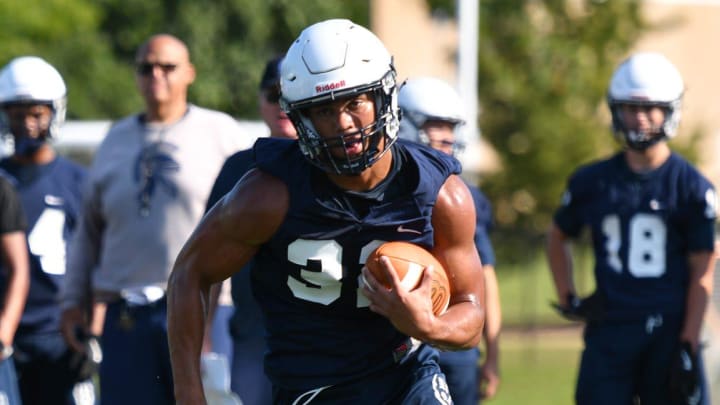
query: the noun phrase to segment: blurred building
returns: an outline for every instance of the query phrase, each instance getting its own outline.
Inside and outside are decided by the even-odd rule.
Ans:
[[[650,32],[640,40],[634,49],[663,52],[676,65],[685,79],[686,89],[683,110],[683,117],[678,136],[680,142],[683,135],[698,130],[706,135],[699,150],[700,168],[716,185],[720,185],[720,162],[715,155],[720,149],[720,98],[716,95],[720,87],[720,53],[715,49],[716,45],[708,46],[720,37],[720,0],[644,0],[643,5],[643,12],[649,22],[660,27]]]
[[[699,151],[699,168],[712,180],[720,186],[720,160],[715,159],[715,152],[720,149],[720,98],[715,95],[720,87],[720,55],[714,48],[708,49],[705,44],[714,43],[714,39],[720,38],[720,0],[643,0],[643,12],[647,20],[658,28],[648,32],[636,45],[633,51],[661,51],[676,64],[686,81],[687,91],[684,99],[683,118],[678,137],[681,143],[684,134],[700,131],[706,135]],[[454,84],[457,80],[456,60],[459,38],[456,21],[451,17],[432,14],[426,0],[371,0],[371,14],[372,28],[389,48],[394,57],[400,80],[419,75],[437,76]],[[479,144],[471,146],[463,158],[466,170],[485,172],[498,169],[499,162],[491,146],[483,142],[481,135]],[[457,0],[481,2],[483,0]]]

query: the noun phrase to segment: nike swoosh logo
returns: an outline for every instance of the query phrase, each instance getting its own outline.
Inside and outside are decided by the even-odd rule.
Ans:
[[[422,234],[422,232],[414,229],[405,228],[403,225],[399,225],[397,229],[397,232],[402,233],[412,233],[420,235]]]

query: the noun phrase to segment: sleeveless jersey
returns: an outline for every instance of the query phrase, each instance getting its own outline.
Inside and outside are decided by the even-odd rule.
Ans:
[[[253,292],[265,316],[269,351],[266,355],[265,369],[273,384],[286,389],[308,389],[352,380],[394,366],[396,357],[392,355],[409,338],[396,330],[387,319],[368,310],[369,301],[360,292],[358,281],[360,270],[368,254],[384,241],[404,240],[429,248],[433,247],[432,210],[439,190],[449,176],[460,172],[459,162],[450,156],[400,140],[392,147],[393,161],[403,163],[382,193],[368,192],[363,198],[339,189],[302,156],[297,142],[274,139],[258,139],[255,148],[256,165],[259,169],[276,177],[286,184],[289,194],[289,208],[284,221],[273,237],[258,250],[252,270]],[[423,344],[419,351],[434,350]]]
[[[58,303],[58,296],[65,273],[66,247],[77,222],[80,207],[81,193],[86,171],[82,166],[62,157],[58,157],[47,165],[20,165],[8,158],[0,161],[0,167],[12,175],[17,181],[17,187],[28,224],[27,232],[30,255],[30,267],[31,281],[28,297],[18,330],[18,334],[58,331],[60,310]]]
[[[663,165],[649,173],[637,174],[629,169],[622,153],[609,159],[581,168],[570,178],[562,205],[555,214],[555,222],[562,231],[570,236],[578,236],[583,227],[589,226],[596,260],[595,273],[598,288],[607,298],[608,319],[639,319],[655,313],[680,314],[684,312],[689,270],[687,258],[690,252],[712,251],[714,247],[715,192],[710,182],[680,156],[673,153]]]

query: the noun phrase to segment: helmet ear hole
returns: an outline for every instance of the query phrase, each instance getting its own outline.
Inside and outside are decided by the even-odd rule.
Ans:
[[[378,160],[390,147],[395,140],[399,124],[399,111],[397,107],[396,75],[391,56],[380,40],[370,31],[346,19],[334,19],[317,23],[306,28],[288,50],[281,66],[281,106],[296,127],[301,151],[311,163],[330,173],[343,174],[358,174]],[[369,92],[375,105],[375,122],[363,130],[363,137],[369,142],[360,158],[337,158],[330,155],[328,142],[337,143],[338,139],[325,139],[320,136],[313,124],[304,113],[307,108]],[[381,150],[373,147],[382,144]]]

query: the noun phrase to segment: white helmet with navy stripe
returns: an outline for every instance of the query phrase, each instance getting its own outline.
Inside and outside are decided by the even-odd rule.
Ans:
[[[612,116],[613,129],[617,138],[631,147],[637,149],[643,149],[663,139],[675,136],[680,120],[680,110],[684,87],[683,79],[674,65],[663,54],[652,52],[639,52],[627,59],[617,68],[612,77],[609,88],[607,100]],[[659,136],[644,133],[628,128],[622,118],[619,107],[626,104],[646,106],[659,106],[665,111],[665,118]]]
[[[379,38],[367,29],[345,19],[333,19],[314,24],[306,28],[289,48],[281,67],[281,105],[297,129],[301,150],[310,162],[328,172],[340,174],[357,174],[370,166],[389,149],[396,138],[399,125],[396,78],[392,57]],[[369,141],[364,153],[358,157],[340,159],[331,155],[328,149],[328,141],[322,138],[304,113],[306,108],[363,93],[370,93],[375,103],[375,122],[362,130],[362,136]],[[386,137],[382,149],[377,148],[382,137]]]
[[[59,72],[51,65],[40,57],[32,56],[23,56],[14,59],[4,67],[0,73],[0,106],[11,104],[47,104],[52,108],[53,114],[48,132],[50,137],[58,137],[59,127],[64,123],[66,111],[66,97],[67,91],[65,83]],[[4,113],[0,113],[0,129],[4,135],[9,133],[8,123]]]
[[[405,139],[430,145],[430,140],[422,129],[423,125],[429,120],[435,120],[448,122],[454,125],[455,143],[453,147],[453,154],[457,155],[464,147],[462,128],[465,123],[465,111],[461,97],[454,88],[441,79],[430,77],[419,77],[406,80],[399,90],[398,104],[403,116],[400,123],[399,137]]]

